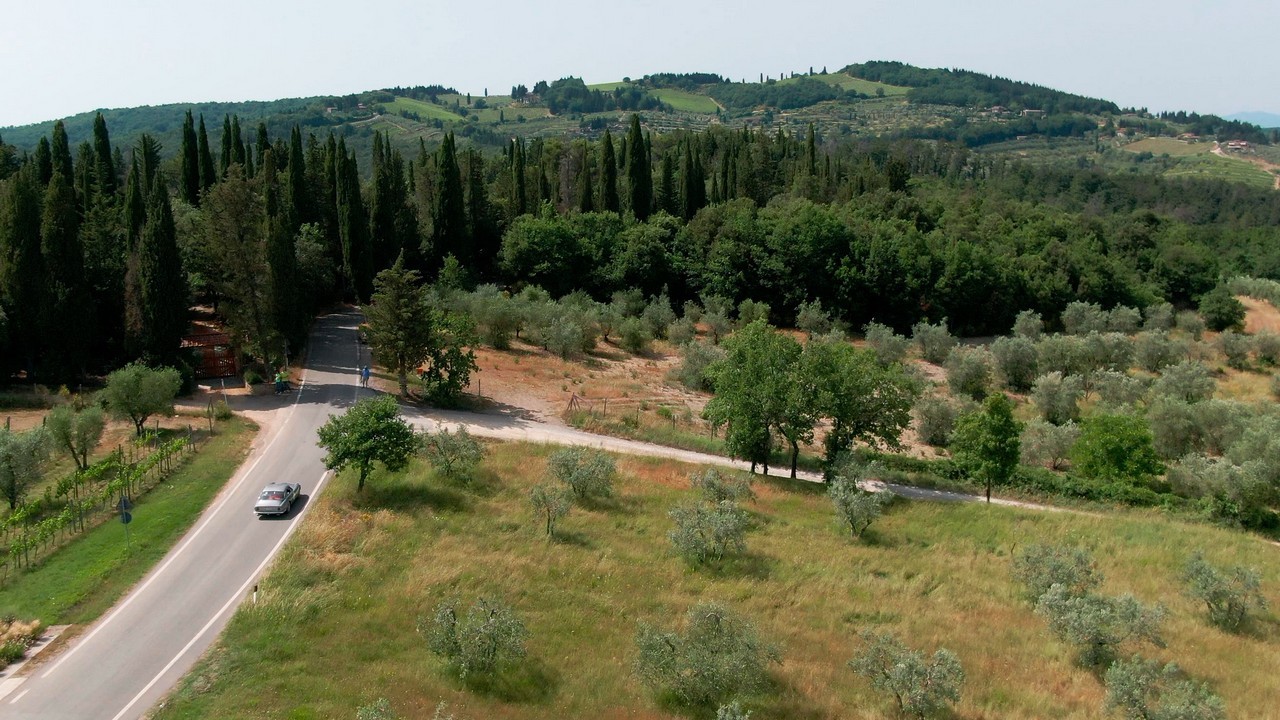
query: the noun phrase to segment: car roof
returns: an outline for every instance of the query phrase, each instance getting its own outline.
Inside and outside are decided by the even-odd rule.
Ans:
[[[291,487],[294,483],[275,482],[277,483],[271,483],[265,486],[263,490],[265,491],[272,490],[284,491]]]

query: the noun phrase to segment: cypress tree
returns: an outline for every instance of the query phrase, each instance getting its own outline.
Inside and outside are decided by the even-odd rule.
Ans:
[[[302,224],[317,221],[311,204],[307,184],[307,168],[303,149],[300,128],[295,125],[292,129],[290,136],[288,155],[287,180],[284,186],[282,202],[291,209],[293,224],[290,228],[291,234],[296,234]]]
[[[468,148],[466,159],[466,194],[468,230],[471,238],[476,274],[482,278],[494,277],[496,272],[501,243],[501,237],[494,222],[492,210],[488,200],[484,174],[483,155],[473,148]]]
[[[143,228],[136,252],[137,260],[141,326],[138,330],[139,345],[143,359],[153,365],[173,364],[176,360],[181,340],[186,331],[188,314],[187,300],[188,296],[169,197],[163,181],[153,183],[147,206],[147,220]]]
[[[95,115],[93,134],[93,147],[95,158],[94,170],[98,187],[98,193],[109,197],[114,196],[117,191],[117,180],[111,145],[107,126],[103,116],[100,112]]]
[[[220,177],[225,178],[227,174],[228,169],[233,162],[233,146],[231,118],[229,114],[224,115],[223,132],[221,140]]]
[[[652,177],[647,150],[638,115],[633,114],[627,140],[628,165],[627,170],[630,195],[630,208],[638,220],[645,221],[652,211],[653,199]]]
[[[72,182],[73,174],[73,163],[67,134],[64,123],[60,120],[54,123],[52,134],[51,149],[52,169],[53,173],[61,172],[68,183]]]
[[[231,162],[234,164],[247,165],[246,150],[238,117],[238,115],[232,115],[230,128],[232,137],[231,156]]]
[[[265,122],[259,122],[256,129],[256,152],[259,167],[263,166],[265,154],[272,147],[269,139],[268,130]],[[277,170],[278,168],[278,159],[277,161]]]
[[[620,212],[620,203],[617,188],[617,167],[613,143],[610,131],[606,128],[602,141],[601,152],[600,175],[601,190],[600,194],[602,210],[609,212]]]
[[[465,267],[470,267],[475,263],[467,230],[466,209],[460,170],[457,160],[455,143],[453,134],[449,133],[442,142],[437,154],[436,166],[437,176],[437,193],[432,212],[433,227],[432,244],[433,271],[438,269],[450,254]]]
[[[371,249],[369,245],[367,215],[360,191],[360,183],[357,163],[354,156],[348,156],[344,139],[339,139],[336,146],[334,166],[335,172],[335,188],[338,234],[342,252],[342,264],[349,291],[357,302],[370,297],[374,273]]]
[[[201,187],[201,175],[200,170],[199,147],[192,113],[189,109],[185,114],[182,132],[182,142],[180,156],[180,173],[179,182],[181,196],[185,202],[193,206],[198,205]]]
[[[806,146],[806,168],[809,175],[814,178],[817,174],[816,147],[815,128],[813,123],[809,124]]]
[[[686,221],[690,220],[706,203],[705,181],[700,159],[693,153],[691,141],[685,143],[681,167],[680,215]],[[713,179],[713,190],[718,194],[718,186]]]
[[[126,179],[126,185],[124,203],[122,207],[123,215],[123,223],[128,247],[131,251],[135,248],[140,236],[141,231],[146,219],[144,192],[142,174],[135,154]]]
[[[139,139],[135,148],[134,157],[138,160],[142,181],[142,191],[145,198],[150,196],[152,187],[156,184],[161,158],[162,146],[153,136],[144,133]]]
[[[200,115],[198,134],[199,173],[201,193],[206,192],[216,182],[218,175],[212,156],[203,115]]]
[[[47,187],[52,177],[53,168],[52,155],[49,142],[46,137],[41,136],[38,141],[34,156],[34,163],[37,169],[37,175],[36,179],[39,183],[41,188]]]
[[[528,212],[525,178],[525,156],[523,140],[518,138],[512,141],[511,166],[513,194],[513,216],[518,217]]]
[[[78,213],[71,183],[58,164],[45,194],[41,225],[41,246],[47,290],[46,301],[41,314],[41,325],[48,330],[46,363],[55,381],[71,381],[84,364],[87,332],[92,325],[89,315],[92,306],[84,283],[83,252],[78,230]]]
[[[0,285],[9,315],[11,346],[21,352],[24,370],[34,376],[37,357],[42,356],[42,349],[46,336],[41,327],[41,309],[47,306],[44,265],[41,244],[41,195],[38,165],[32,163],[21,168],[4,184],[0,184],[0,191],[8,191],[4,202],[0,202],[0,252],[7,262],[0,263]]]
[[[663,153],[658,194],[658,208],[671,215],[679,214],[679,202],[676,196],[674,173],[674,164],[670,152]]]
[[[587,148],[584,146],[581,153],[577,186],[579,202],[578,208],[581,213],[589,213],[594,211],[594,204],[593,181]]]
[[[95,164],[94,154],[92,145],[86,141],[79,145],[75,161],[73,165],[73,183],[76,195],[79,200],[78,209],[82,218],[87,212],[88,207],[94,203],[98,195],[96,178],[94,170]]]
[[[371,242],[374,249],[374,263],[377,268],[387,268],[401,252],[402,245],[397,224],[398,207],[404,204],[405,200],[403,176],[396,177],[382,140],[382,134],[375,131],[372,158],[372,179],[369,201],[369,207]]]
[[[266,255],[269,270],[271,307],[275,329],[296,349],[303,339],[300,306],[298,291],[298,275],[294,232],[289,228],[291,211],[283,200],[273,150],[266,148],[261,160],[261,171],[266,209],[265,217]]]

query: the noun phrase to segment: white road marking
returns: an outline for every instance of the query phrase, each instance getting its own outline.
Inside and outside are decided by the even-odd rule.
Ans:
[[[115,715],[111,720],[120,720],[191,648],[228,609],[238,601],[243,601],[243,596],[295,530],[310,506],[309,502],[293,521],[284,534],[267,556],[246,581],[227,601],[219,610],[181,650],[134,697],[130,702]],[[320,479],[312,496],[318,495],[323,486],[332,473],[327,470]]]
[[[9,704],[15,704],[24,696],[30,691],[26,690],[21,693],[12,699]]]
[[[250,476],[262,460],[267,457],[271,448],[284,433],[285,429],[293,413],[282,423],[272,439],[257,458],[242,475],[230,492],[225,492],[222,499],[195,530],[191,532],[175,552],[139,587],[134,591],[104,620],[73,647],[68,649],[50,668],[41,675],[41,679],[47,678],[80,649],[84,646],[137,598],[167,569],[206,528],[231,499]],[[304,371],[303,379],[291,410],[295,410],[306,383],[306,375]]]

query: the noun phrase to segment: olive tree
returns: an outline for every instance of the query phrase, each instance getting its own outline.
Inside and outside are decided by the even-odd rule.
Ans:
[[[718,502],[700,502],[674,507],[669,514],[675,526],[667,535],[677,553],[687,561],[694,564],[720,561],[729,553],[740,553],[746,550],[745,535],[749,520],[748,515],[731,500],[723,500]]]
[[[1105,682],[1107,692],[1104,709],[1119,714],[1128,720],[1225,720],[1227,716],[1225,703],[1204,684],[1186,677],[1175,663],[1169,663],[1162,667],[1158,661],[1145,659],[1135,654],[1130,660],[1116,660],[1106,671]]]
[[[535,515],[545,522],[545,529],[548,537],[553,537],[556,523],[570,511],[573,501],[573,492],[567,488],[546,484],[538,484],[531,489],[529,497],[531,506]]]
[[[873,352],[877,362],[884,367],[900,361],[904,358],[911,341],[906,338],[897,334],[888,326],[874,322],[870,322],[864,328],[864,336],[867,343]]]
[[[853,537],[859,538],[880,515],[893,498],[893,493],[886,491],[866,491],[860,488],[856,479],[839,476],[829,484],[828,492],[838,519],[843,525],[847,525]]]
[[[447,599],[437,606],[429,623],[419,629],[426,637],[429,649],[447,661],[451,667],[463,680],[476,676],[491,676],[503,670],[526,656],[525,643],[528,637],[528,632],[523,622],[509,605],[498,599],[481,597],[460,617],[460,601],[456,598]]]
[[[1253,340],[1250,336],[1238,333],[1231,330],[1224,330],[1218,338],[1218,345],[1229,367],[1240,370],[1247,368],[1250,354],[1253,349]]]
[[[1261,585],[1260,574],[1256,569],[1239,566],[1219,568],[1208,563],[1200,552],[1195,552],[1187,562],[1182,576],[1187,596],[1205,603],[1211,623],[1225,630],[1236,631],[1248,620],[1251,609],[1265,610],[1269,604],[1260,590]]]
[[[1062,640],[1078,647],[1081,664],[1090,667],[1102,667],[1112,661],[1118,648],[1129,640],[1150,642],[1158,647],[1165,647],[1159,631],[1167,610],[1161,605],[1146,606],[1129,594],[1116,597],[1091,593],[1077,594],[1062,584],[1055,584],[1038,599],[1036,613],[1046,618],[1052,631]]]
[[[944,397],[936,395],[928,395],[923,397],[915,404],[914,411],[916,418],[916,430],[921,440],[935,447],[946,447],[950,442],[957,418],[963,413],[962,407]]]
[[[1034,342],[1024,337],[1000,337],[992,343],[991,352],[995,360],[996,367],[1005,383],[1010,389],[1020,392],[1029,391],[1038,373],[1038,353]]]
[[[1149,372],[1156,373],[1161,371],[1165,368],[1175,364],[1186,355],[1186,348],[1179,343],[1171,339],[1165,331],[1157,332],[1142,332],[1135,337],[1134,348],[1135,361],[1140,368]]]
[[[923,652],[909,648],[890,633],[876,633],[868,630],[861,633],[862,647],[848,664],[855,673],[868,679],[874,688],[884,691],[892,695],[901,714],[922,719],[938,714],[947,709],[948,705],[959,700],[961,687],[965,679],[964,671],[957,656],[946,648],[939,648],[931,658],[926,658]]]
[[[1031,391],[1032,402],[1045,420],[1051,423],[1060,425],[1079,419],[1079,403],[1083,396],[1083,384],[1079,376],[1065,376],[1056,370],[1036,378]]]
[[[1208,368],[1202,363],[1192,360],[1187,360],[1167,367],[1153,385],[1152,390],[1154,395],[1181,399],[1188,404],[1211,398],[1216,384]]]
[[[1055,425],[1036,418],[1025,425],[1021,438],[1020,459],[1024,465],[1042,465],[1054,470],[1060,469],[1069,457],[1071,449],[1079,435],[1079,426],[1071,421],[1062,425]]]
[[[1163,332],[1172,329],[1174,322],[1174,309],[1170,303],[1165,302],[1148,305],[1143,312],[1143,329],[1152,332]]]
[[[153,415],[170,412],[181,385],[181,377],[178,371],[169,367],[154,369],[138,363],[132,363],[109,374],[101,396],[109,412],[114,416],[131,420],[134,424],[136,435],[142,436],[147,420]]]
[[[1065,332],[1070,335],[1085,335],[1092,332],[1106,332],[1108,314],[1097,304],[1081,301],[1073,301],[1066,306],[1061,315],[1061,319]]]
[[[948,385],[953,394],[965,396],[980,402],[987,394],[991,381],[992,370],[991,353],[981,348],[957,348],[951,352],[945,363]]]
[[[601,451],[582,448],[564,448],[553,453],[548,460],[548,469],[552,477],[566,484],[576,498],[607,497],[613,494],[613,482],[616,471],[615,461],[611,456]]]
[[[1034,544],[1025,549],[1014,558],[1011,574],[1014,580],[1023,586],[1025,598],[1033,604],[1037,603],[1042,596],[1055,586],[1060,586],[1068,596],[1083,596],[1095,590],[1103,580],[1103,576],[1097,569],[1092,555],[1086,549],[1066,546]]]
[[[368,475],[376,462],[381,462],[389,471],[397,471],[404,468],[420,447],[419,439],[405,420],[401,417],[395,398],[387,395],[360,400],[342,415],[330,415],[326,423],[318,430],[318,445],[328,451],[324,460],[326,468],[339,471],[351,466],[359,470],[357,492],[362,490]]]
[[[945,362],[952,349],[956,344],[956,340],[949,331],[945,320],[935,325],[922,321],[913,326],[913,339],[919,345],[922,356],[926,361],[939,365]]]
[[[1029,340],[1033,342],[1038,341],[1043,333],[1044,323],[1041,314],[1032,310],[1024,310],[1017,313],[1012,329],[1013,337]]]
[[[22,432],[14,432],[6,427],[0,429],[0,491],[8,502],[11,512],[23,501],[28,490],[40,482],[43,477],[45,463],[48,457],[49,438],[47,433],[42,427]]]
[[[699,603],[687,612],[683,631],[663,630],[642,621],[636,634],[637,655],[635,671],[645,684],[669,694],[681,704],[692,707],[712,708],[732,699],[760,692],[768,686],[768,666],[782,662],[777,648],[759,637],[753,623],[714,603]]]
[[[705,500],[711,503],[718,503],[724,501],[732,501],[737,502],[755,499],[750,480],[742,477],[728,478],[715,468],[708,468],[702,472],[690,474],[689,480],[693,489],[701,492]]]
[[[48,432],[51,443],[71,456],[78,469],[85,470],[89,467],[88,456],[99,444],[105,428],[104,412],[100,406],[91,405],[79,411],[68,405],[59,405],[51,410],[45,419],[45,427]]]
[[[447,428],[441,428],[436,432],[422,435],[423,454],[440,475],[451,481],[469,482],[486,454],[485,447],[468,433],[465,426],[459,426],[456,432],[451,433]]]

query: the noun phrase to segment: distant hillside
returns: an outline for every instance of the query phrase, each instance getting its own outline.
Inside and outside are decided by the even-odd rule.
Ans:
[[[1266,129],[1280,128],[1280,114],[1258,111],[1244,112],[1228,115],[1225,119],[1253,124]]]
[[[1029,109],[1042,110],[1049,114],[1068,113],[1099,114],[1120,112],[1119,107],[1113,102],[1071,94],[1036,85],[959,69],[928,69],[891,61],[874,61],[845,67],[842,72],[854,77],[911,88],[907,96],[912,102],[971,107],[1001,106],[1016,110]]]

